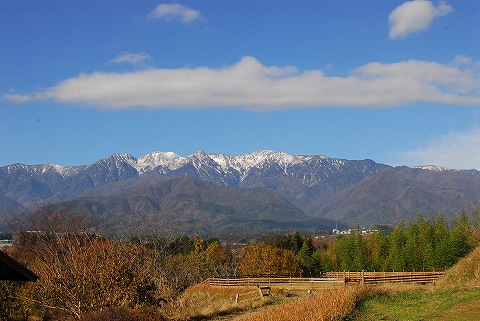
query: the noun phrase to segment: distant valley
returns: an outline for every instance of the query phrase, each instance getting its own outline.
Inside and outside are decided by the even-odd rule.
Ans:
[[[0,205],[4,216],[34,211],[49,203],[54,208],[71,210],[92,214],[101,229],[119,232],[133,228],[151,228],[178,233],[226,234],[237,233],[257,233],[296,229],[330,229],[336,226],[358,225],[395,224],[402,220],[409,221],[420,211],[426,216],[445,214],[447,219],[464,209],[470,211],[477,206],[480,194],[480,173],[475,170],[454,170],[436,167],[394,167],[368,160],[346,160],[319,156],[297,155],[268,151],[261,151],[253,153],[233,156],[198,152],[187,157],[182,157],[170,152],[154,152],[138,159],[128,154],[115,154],[90,165],[67,167],[52,164],[32,165],[14,164],[0,168]]]

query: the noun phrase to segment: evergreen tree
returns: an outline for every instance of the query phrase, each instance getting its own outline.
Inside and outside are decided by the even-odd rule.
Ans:
[[[477,206],[473,211],[471,215],[472,217],[471,223],[470,226],[470,233],[469,240],[472,247],[473,248],[479,245],[480,243],[480,206]]]
[[[435,268],[434,236],[433,229],[432,225],[429,220],[421,218],[418,223],[418,227],[419,231],[418,232],[420,257],[421,261],[421,269],[426,270],[430,270]]]
[[[452,226],[451,237],[450,237],[452,256],[455,261],[462,257],[466,256],[470,252],[472,248],[469,242],[470,224],[468,216],[464,210],[460,214],[459,218],[454,220]]]
[[[320,275],[321,272],[331,271],[335,270],[333,266],[332,261],[329,255],[328,254],[327,250],[322,247],[320,247],[313,253],[312,257],[313,263],[313,271],[316,275]]]
[[[297,255],[299,259],[303,261],[305,265],[306,270],[305,272],[311,275],[314,271],[314,263],[315,263],[312,257],[314,250],[313,241],[311,237],[306,237],[304,240],[302,247],[298,253]]]
[[[303,244],[298,254],[299,257],[302,258],[307,258],[312,256],[314,252],[314,250],[313,241],[311,237],[306,237],[303,242]]]
[[[356,230],[351,232],[350,239],[350,244],[351,248],[350,251],[352,252],[353,256],[352,266],[351,269],[356,271],[360,271],[365,269],[366,265],[366,250],[365,243],[360,235],[359,230]]]
[[[353,257],[351,249],[351,241],[349,237],[340,237],[335,243],[336,247],[335,247],[337,259],[339,264],[338,268],[340,271],[345,270],[343,271],[348,271],[352,269],[353,262],[352,261]]]
[[[393,270],[398,271],[405,269],[405,263],[404,248],[406,241],[405,230],[403,221],[401,221],[395,228],[390,236],[390,249],[388,257],[385,268]]]
[[[406,233],[406,241],[404,250],[405,260],[405,269],[411,271],[419,270],[421,265],[419,255],[418,247],[419,239],[418,241],[419,236],[419,232],[417,223],[413,221],[410,221]]]
[[[384,263],[388,255],[389,247],[389,242],[388,238],[384,233],[380,232],[376,232],[366,238],[365,250],[366,252],[366,268],[373,271],[374,270],[378,271],[383,269]]]
[[[303,240],[298,231],[299,230],[297,230],[293,237],[292,244],[292,249],[295,254],[298,254],[303,245]]]
[[[450,241],[451,235],[448,226],[445,221],[443,214],[435,220],[433,228],[435,249],[435,268],[441,268],[445,269],[455,264],[456,260],[454,258],[452,254]]]

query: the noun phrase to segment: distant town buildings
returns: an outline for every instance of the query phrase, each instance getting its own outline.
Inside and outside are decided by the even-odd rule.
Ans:
[[[11,245],[13,244],[11,239],[1,239],[0,242],[0,249],[5,248],[13,246]]]
[[[379,229],[371,228],[362,228],[360,229],[349,229],[345,230],[333,229],[332,232],[333,235],[349,235],[353,232],[351,231],[356,231],[361,235],[363,236],[372,234],[380,232],[377,230]]]

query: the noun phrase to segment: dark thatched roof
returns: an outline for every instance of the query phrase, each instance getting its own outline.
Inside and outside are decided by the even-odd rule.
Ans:
[[[36,281],[38,278],[38,276],[21,264],[0,250],[0,280],[25,281]]]

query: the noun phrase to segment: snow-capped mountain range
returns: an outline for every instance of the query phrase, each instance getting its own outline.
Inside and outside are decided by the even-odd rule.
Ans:
[[[282,152],[275,152],[267,150],[233,156],[222,154],[207,154],[201,150],[187,157],[183,157],[171,152],[153,152],[137,159],[129,154],[116,154],[100,160],[92,165],[76,166],[64,166],[52,164],[32,165],[15,164],[0,168],[0,175],[22,172],[33,176],[42,175],[59,175],[64,178],[82,174],[90,175],[95,185],[115,181],[119,179],[152,174],[195,176],[202,179],[210,180],[225,185],[241,185],[254,172],[268,169],[280,171],[284,174],[299,179],[305,186],[313,185],[338,171],[343,167],[352,165],[359,166],[358,170],[370,175],[377,172],[377,168],[383,169],[385,165],[377,164],[370,160],[360,161],[351,161],[320,156],[293,155]]]
[[[388,218],[401,212],[414,216],[417,209],[432,212],[451,211],[477,205],[480,193],[480,176],[477,170],[464,171],[447,169],[436,166],[402,167],[393,167],[370,160],[346,160],[320,156],[298,155],[265,150],[242,155],[206,154],[203,150],[184,158],[172,152],[154,152],[139,158],[126,154],[115,154],[90,165],[76,166],[65,166],[49,164],[35,165],[16,164],[0,167],[0,204],[5,212],[31,209],[40,205],[65,201],[80,197],[100,195],[100,188],[108,184],[110,196],[115,195],[117,183],[129,180],[139,181],[138,186],[146,187],[147,177],[168,178],[188,177],[212,183],[216,186],[265,189],[278,194],[307,215],[349,221],[358,224],[358,217],[369,220],[365,213],[373,213],[371,218],[382,217],[382,223],[397,220]],[[106,193],[103,187],[102,196]],[[404,195],[410,195],[408,200]]]
[[[55,171],[63,176],[67,176],[87,170],[92,166],[106,166],[112,169],[120,169],[126,165],[130,166],[137,171],[138,175],[142,175],[154,173],[164,173],[177,170],[185,165],[190,164],[200,172],[206,165],[218,169],[225,174],[233,171],[239,173],[241,177],[245,177],[250,169],[263,167],[269,163],[275,163],[286,171],[289,167],[314,161],[323,161],[330,163],[337,169],[347,161],[321,156],[292,155],[287,153],[265,150],[251,153],[232,156],[224,154],[207,154],[203,151],[199,151],[187,157],[183,157],[173,152],[153,152],[139,158],[136,158],[129,154],[115,154],[111,156],[100,160],[96,163],[92,165],[76,166],[64,166],[53,164],[31,165],[14,164],[5,167],[8,172],[12,172],[21,168],[31,173],[43,174]]]
[[[173,152],[153,152],[137,159],[129,154],[114,154],[109,157],[100,160],[93,165],[73,166],[63,166],[55,164],[28,165],[16,164],[0,167],[1,172],[11,173],[21,170],[33,174],[51,174],[55,172],[65,177],[87,171],[93,167],[106,167],[114,171],[119,171],[126,166],[135,170],[139,176],[149,174],[165,174],[189,165],[193,166],[200,173],[205,171],[205,167],[215,170],[219,173],[225,174],[234,173],[238,175],[241,182],[253,168],[261,168],[270,166],[274,164],[283,170],[286,175],[295,175],[295,169],[315,163],[328,168],[323,174],[328,176],[328,172],[338,170],[348,162],[359,162],[321,156],[294,155],[283,152],[276,152],[268,150],[263,150],[251,153],[231,156],[224,154],[207,154],[203,151],[199,151],[187,157],[183,157]],[[424,165],[411,168],[435,171],[448,171],[453,169],[432,165]],[[469,170],[472,174],[477,171]],[[360,162],[374,162],[368,160]],[[312,182],[305,180],[307,184]]]

